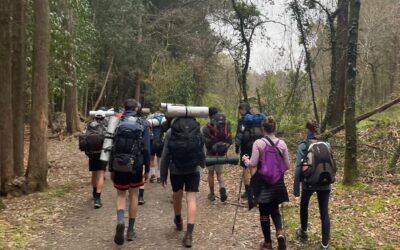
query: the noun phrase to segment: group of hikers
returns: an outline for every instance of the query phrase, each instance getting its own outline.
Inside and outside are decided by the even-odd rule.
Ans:
[[[113,141],[109,162],[100,160],[100,154],[103,149],[99,144],[107,137],[108,118],[100,115],[93,118],[86,127],[80,138],[80,149],[89,156],[89,169],[92,173],[94,208],[102,208],[101,195],[104,185],[106,167],[108,163],[111,179],[117,191],[117,223],[114,242],[119,245],[123,245],[125,240],[132,241],[136,238],[135,223],[138,206],[145,204],[144,195],[144,186],[147,181],[160,183],[165,188],[168,183],[168,176],[173,192],[174,223],[177,231],[183,231],[182,204],[184,194],[186,195],[187,211],[187,220],[186,231],[182,243],[186,247],[192,247],[193,235],[197,212],[196,195],[199,191],[201,170],[206,167],[206,159],[216,157],[226,157],[230,147],[234,142],[236,154],[240,155],[240,165],[244,168],[240,181],[244,183],[245,190],[241,197],[247,199],[249,209],[259,207],[261,227],[264,239],[260,244],[260,249],[273,249],[270,227],[270,217],[275,225],[278,249],[286,249],[286,238],[280,211],[280,204],[290,201],[285,182],[285,173],[291,166],[288,148],[285,141],[275,136],[277,124],[273,117],[260,112],[245,102],[240,103],[238,110],[241,117],[238,122],[236,136],[233,141],[230,124],[225,115],[216,108],[209,107],[209,123],[202,128],[195,117],[181,117],[171,118],[159,112],[145,117],[139,102],[133,99],[127,99],[124,103],[124,109],[116,115],[120,117],[119,123],[112,137]],[[322,239],[318,249],[328,249],[330,236],[329,201],[331,185],[334,181],[336,169],[330,145],[319,138],[319,126],[315,121],[308,121],[305,126],[307,137],[298,147],[294,172],[294,197],[300,197],[300,226],[295,233],[302,242],[307,242],[308,214],[309,201],[313,193],[317,193],[322,229]],[[209,189],[208,198],[211,202],[216,200],[215,187],[215,175],[218,182],[219,199],[223,202],[227,201],[228,196],[224,181],[224,164],[207,164]],[[125,237],[125,215],[127,194],[129,202],[128,212],[129,216],[127,231]]]

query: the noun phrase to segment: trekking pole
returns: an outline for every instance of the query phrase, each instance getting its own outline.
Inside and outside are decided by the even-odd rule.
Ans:
[[[241,177],[239,191],[238,197],[237,201],[239,205],[240,202],[241,194],[241,192],[243,182],[243,178],[245,169],[243,169],[242,175]],[[235,211],[234,219],[232,229],[232,234],[234,234],[235,227],[237,215],[238,209],[239,206],[236,206]]]

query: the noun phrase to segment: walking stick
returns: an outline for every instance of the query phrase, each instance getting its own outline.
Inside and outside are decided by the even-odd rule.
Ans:
[[[237,198],[238,205],[240,203],[241,193],[242,186],[244,173],[245,169],[243,169],[243,172],[241,177],[239,190],[238,199]],[[239,206],[236,206],[235,211],[234,219],[232,229],[232,234],[234,234],[235,227],[237,215],[238,209]]]

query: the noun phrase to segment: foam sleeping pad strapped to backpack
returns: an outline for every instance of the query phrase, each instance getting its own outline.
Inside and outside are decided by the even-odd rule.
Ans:
[[[258,171],[261,176],[266,183],[270,185],[274,185],[283,177],[285,172],[287,171],[287,167],[282,154],[277,146],[279,144],[280,140],[279,140],[274,144],[270,138],[266,137],[262,140],[265,142],[266,146],[263,153],[261,160],[261,166]]]
[[[212,118],[211,122],[207,125],[208,131],[207,137],[206,144],[207,149],[210,155],[219,156],[225,156],[228,151],[229,147],[232,143],[232,139],[229,127],[225,115],[221,113],[216,113]]]
[[[171,153],[172,157],[172,161],[176,168],[180,169],[189,168],[194,168],[203,164],[205,160],[205,155],[203,149],[204,145],[204,141],[200,131],[200,125],[194,118],[186,117],[184,118],[177,118],[173,123],[171,129],[171,134],[168,143],[168,149]]]
[[[112,169],[117,172],[128,172],[135,173],[137,168],[142,166],[143,158],[143,154],[144,144],[143,140],[144,124],[144,120],[139,117],[130,116],[126,117],[123,117],[116,130],[114,138],[112,153],[113,158],[112,163]]]
[[[95,119],[89,123],[86,127],[84,131],[84,132],[79,135],[79,148],[80,150],[90,154],[91,153],[96,153],[101,152],[106,133],[106,129],[105,122],[100,120]]]
[[[335,182],[335,177],[337,169],[332,153],[331,148],[326,142],[321,141],[317,141],[310,144],[306,143],[306,149],[307,151],[303,160],[303,168],[302,175],[304,183],[311,186],[317,186],[328,185]]]

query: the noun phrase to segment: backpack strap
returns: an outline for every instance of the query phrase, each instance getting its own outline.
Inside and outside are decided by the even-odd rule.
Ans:
[[[267,136],[263,137],[269,142],[271,146],[277,147],[278,143],[279,144],[280,141],[279,138],[276,144],[272,143],[274,142]],[[277,148],[279,155],[284,159],[282,152],[278,149],[280,148]]]

